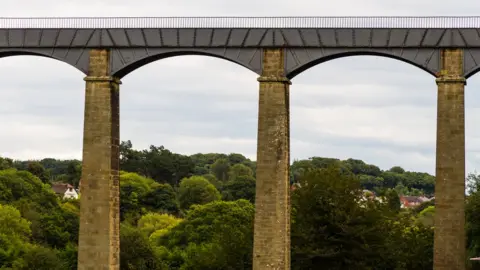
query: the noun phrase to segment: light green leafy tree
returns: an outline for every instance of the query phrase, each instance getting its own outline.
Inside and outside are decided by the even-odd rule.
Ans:
[[[178,195],[180,206],[183,210],[189,209],[190,206],[197,204],[205,204],[214,201],[218,200],[222,197],[219,192],[208,180],[203,177],[199,176],[191,176],[193,177],[183,179],[180,184]]]
[[[156,244],[164,248],[163,259],[169,263],[169,269],[195,270],[216,269],[234,270],[239,269],[251,269],[252,265],[254,207],[251,203],[245,200],[239,200],[234,202],[217,201],[202,205],[196,205],[191,208],[185,219],[158,240]]]

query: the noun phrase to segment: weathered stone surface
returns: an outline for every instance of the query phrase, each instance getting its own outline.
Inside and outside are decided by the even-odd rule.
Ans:
[[[436,164],[436,175],[435,202],[436,206],[435,223],[434,256],[434,270],[464,270],[466,261],[465,248],[465,146],[465,125],[464,92],[465,79],[463,75],[463,49],[444,49],[441,54],[442,71],[436,81],[438,86]]]
[[[120,261],[119,238],[119,97],[119,81],[109,76],[110,51],[105,49],[94,49],[90,51],[88,76],[85,78],[86,82],[83,153],[81,206],[78,257],[78,270],[118,270]]]
[[[263,65],[262,76],[258,79],[260,83],[259,101],[257,159],[256,214],[255,212],[253,263],[253,270],[281,270],[290,269],[290,199],[289,176],[290,147],[289,134],[289,82],[284,73],[284,49],[264,49],[263,54]]]

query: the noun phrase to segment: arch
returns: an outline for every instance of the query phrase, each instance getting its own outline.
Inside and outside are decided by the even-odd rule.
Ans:
[[[47,58],[63,62],[73,67],[81,72],[86,75],[88,71],[88,54],[89,53],[85,54],[83,49],[70,49],[72,50],[64,49],[54,49],[56,50],[42,48],[38,49],[17,49],[0,49],[0,58],[15,56],[35,56]],[[75,58],[70,56],[75,55]]]
[[[60,58],[46,54],[47,50],[23,49],[0,50],[0,60],[4,78],[2,80],[2,96],[5,109],[2,119],[9,128],[5,135],[6,141],[3,145],[8,156],[14,158],[31,158],[40,159],[50,155],[54,158],[60,158],[64,155],[68,158],[81,158],[81,140],[83,121],[84,82],[78,68],[73,68]],[[8,141],[24,144],[24,148],[20,147],[9,146]],[[34,141],[30,134],[41,133]],[[35,146],[35,142],[40,142],[41,146]]]
[[[127,75],[133,71],[143,66],[161,59],[178,56],[185,56],[189,55],[206,56],[222,59],[237,64],[250,70],[257,74],[261,74],[261,49],[252,49],[238,48],[229,49],[221,48],[199,49],[185,49],[187,48],[175,49],[170,48],[150,50],[141,50],[140,54],[136,49],[125,48],[127,49],[115,49],[112,53],[112,63],[111,74],[116,77],[121,78]],[[130,61],[125,61],[126,57],[128,59],[133,59]]]
[[[467,79],[478,73],[480,70],[480,66],[479,66],[477,67],[476,67],[473,69],[466,72],[465,72],[464,76],[466,80]]]
[[[464,74],[465,79],[468,79],[476,74],[480,71],[480,66],[478,66],[473,69],[466,71]]]
[[[289,79],[292,79],[302,72],[314,66],[332,60],[345,57],[354,56],[378,56],[390,58],[404,62],[414,66],[436,77],[436,73],[440,70],[439,65],[439,49],[425,49],[427,50],[414,49],[414,53],[410,53],[411,50],[407,48],[396,52],[392,50],[383,49],[379,50],[363,49],[355,49],[349,48],[347,49],[317,49],[305,50],[308,57],[301,58],[293,56],[300,53],[294,51],[292,52],[287,52],[286,74]],[[296,66],[290,63],[296,61]]]
[[[463,62],[464,68],[464,76],[467,80],[470,76],[471,77],[480,71],[480,48],[465,48],[463,53],[464,54],[463,58],[464,64]]]

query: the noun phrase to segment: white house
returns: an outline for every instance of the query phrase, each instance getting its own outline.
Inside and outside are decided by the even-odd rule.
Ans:
[[[74,189],[72,185],[68,185],[63,197],[65,199],[78,199],[78,194],[75,189]]]
[[[72,185],[63,183],[54,183],[53,185],[52,183],[52,188],[55,193],[60,196],[64,199],[69,199],[73,198],[74,199],[78,199],[78,194],[77,192]]]

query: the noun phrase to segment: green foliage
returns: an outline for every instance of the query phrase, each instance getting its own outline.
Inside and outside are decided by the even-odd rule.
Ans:
[[[223,189],[224,183],[218,180],[213,174],[209,173],[210,174],[205,174],[201,176],[204,177],[206,179],[218,189],[216,190],[221,190]]]
[[[324,169],[310,170],[299,179],[301,187],[292,192],[292,269],[317,269],[319,265],[326,269],[345,269],[374,270],[393,269],[397,270],[418,269],[432,269],[433,249],[433,230],[420,224],[415,224],[414,220],[408,216],[401,217],[396,214],[398,205],[387,202],[383,203],[362,200],[363,194],[360,182],[353,174],[345,173],[342,168],[337,166]],[[388,197],[394,197],[395,193],[390,191]]]
[[[430,206],[426,208],[419,213],[417,218],[418,222],[427,227],[433,227],[434,225],[435,206]]]
[[[397,213],[400,211],[401,205],[399,196],[397,192],[393,189],[390,189],[386,191],[385,196],[386,201],[388,206],[393,212]]]
[[[378,193],[382,193],[389,189],[395,189],[399,195],[418,195],[425,194],[430,195],[434,193],[435,181],[435,177],[426,173],[413,172],[409,172],[398,166],[393,167],[389,170],[385,171],[380,170],[377,166],[366,163],[360,160],[351,159],[343,160],[329,158],[313,157],[307,160],[297,160],[293,162],[291,169],[294,182],[297,182],[302,175],[310,170],[326,168],[329,166],[335,166],[339,168],[344,172],[350,172],[358,177],[363,188],[370,190],[374,190]]]
[[[152,146],[144,150],[134,150],[131,141],[121,143],[120,205],[121,215],[121,269],[235,270],[252,268],[253,226],[256,181],[255,176],[256,163],[239,154],[210,153],[187,156],[171,152],[162,146]],[[307,160],[295,160],[291,167],[290,181],[300,183],[300,187],[292,192],[292,269],[418,270],[432,269],[434,201],[427,202],[412,210],[401,210],[398,195],[433,194],[435,178],[427,173],[409,172],[397,166],[385,171],[374,165],[355,159],[340,160],[332,158],[313,157]],[[59,160],[48,158],[40,160],[16,161],[0,157],[0,269],[63,269],[77,270],[77,249],[79,222],[79,200],[60,200],[46,183],[59,181],[77,186],[81,175],[81,162],[77,160]],[[480,253],[480,195],[476,194],[480,177],[474,174],[468,177],[470,196],[467,201],[467,230],[469,254],[476,256]],[[363,189],[383,198],[384,202],[363,199]]]
[[[248,177],[253,178],[253,170],[249,167],[245,165],[241,164],[235,164],[230,168],[229,175],[229,179],[230,181],[234,181],[239,177]]]
[[[251,269],[251,265],[253,245],[253,228],[254,206],[246,200],[240,200],[233,202],[228,202],[218,201],[203,205],[196,205],[191,208],[186,217],[181,223],[174,227],[157,242],[157,245],[165,247],[168,251],[163,255],[165,260],[169,262],[169,269],[201,270],[206,269],[224,269],[228,270],[241,269]]]
[[[51,182],[64,182],[69,183],[75,186],[78,186],[78,181],[80,180],[81,168],[81,162],[78,160],[59,160],[50,158],[46,158],[41,160],[35,160],[19,161],[11,162],[11,166],[2,169],[11,168],[15,168],[19,170],[25,170],[29,171],[33,174],[40,178],[44,183]]]
[[[405,171],[402,167],[398,166],[395,166],[391,168],[388,171],[395,173],[401,174],[405,173]]]
[[[37,209],[50,209],[55,208],[58,204],[56,195],[51,191],[50,186],[45,184],[32,174],[26,171],[18,171],[14,169],[10,169],[6,170],[0,171],[0,203],[4,203],[13,204],[21,208],[21,205],[28,204]]]
[[[469,195],[466,202],[466,224],[467,244],[469,257],[478,257],[478,254],[480,254],[480,193],[478,187],[480,187],[480,175],[476,174],[470,174],[467,178],[467,184]]]
[[[121,270],[162,270],[168,268],[164,268],[163,264],[156,255],[154,250],[147,237],[134,227],[127,224],[121,224],[120,233],[120,264]]]
[[[229,179],[230,167],[230,162],[225,158],[221,158],[223,159],[218,159],[212,164],[210,169],[211,169],[212,174],[215,175],[216,179],[223,182],[227,181]]]
[[[326,269],[368,269],[369,263],[377,258],[381,245],[383,236],[377,232],[382,231],[381,212],[373,201],[365,204],[359,203],[363,195],[359,181],[352,174],[345,174],[337,167],[330,168],[311,171],[304,175],[300,181],[302,187],[295,190],[292,195],[292,255],[295,259],[295,269],[314,269],[316,265],[321,265]]]
[[[154,232],[159,231],[164,232],[173,227],[177,225],[181,220],[181,219],[175,217],[167,214],[149,213],[140,218],[137,225],[141,232],[149,238]]]
[[[78,213],[74,213],[66,210],[60,206],[59,200],[50,188],[50,186],[43,183],[29,172],[25,171],[18,171],[14,169],[0,171],[0,192],[1,196],[0,203],[11,204],[19,209],[23,217],[27,218],[31,223],[32,238],[35,242],[58,248],[64,247],[70,241],[77,241],[78,237]]]
[[[42,165],[42,164],[36,161],[33,161],[28,163],[27,170],[28,171],[39,178],[43,183],[48,183],[50,179],[50,174]]]
[[[233,180],[228,181],[224,186],[222,190],[222,199],[228,201],[234,201],[240,199],[244,199],[248,200],[254,204],[255,199],[256,183],[255,179],[251,176],[245,175],[243,176],[238,176]]]
[[[11,266],[14,261],[26,251],[26,244],[31,233],[30,227],[30,222],[20,216],[20,212],[12,206],[0,204],[0,266]]]
[[[62,270],[67,269],[58,255],[57,251],[45,247],[39,246],[29,246],[25,253],[13,263],[12,270],[29,270],[33,269],[38,270]]]
[[[387,221],[381,233],[384,237],[384,248],[382,253],[383,259],[376,264],[376,269],[380,270],[383,269],[408,270],[412,269],[425,270],[433,269],[433,227],[426,227],[421,224],[415,224],[411,216],[405,215],[399,216],[394,220]]]
[[[132,148],[132,144],[129,140],[120,144],[120,156],[121,154],[120,165],[121,169],[130,172],[134,172],[149,178],[153,179],[157,182],[162,183],[167,183],[173,186],[178,185],[179,180],[192,174],[195,167],[190,157],[173,153],[162,146],[158,147],[152,145],[148,150],[139,151]]]
[[[172,187],[167,184],[159,184],[152,179],[147,178],[134,173],[129,173],[121,171],[120,176],[120,210],[121,220],[127,219],[134,224],[142,215],[148,211],[156,211],[175,214],[179,212],[179,208],[175,193]]]
[[[193,177],[183,179],[180,184],[179,191],[178,190],[180,207],[185,210],[190,208],[190,206],[197,204],[205,204],[217,200],[221,198],[219,191],[206,179],[200,176],[191,176]]]
[[[8,158],[4,158],[0,157],[0,170],[4,170],[9,169],[14,167],[14,163],[12,159]]]
[[[78,257],[78,249],[76,245],[76,243],[69,242],[65,247],[65,248],[59,251],[58,255],[62,262],[62,269],[74,270],[78,269],[77,261]]]
[[[145,195],[140,197],[140,203],[144,206],[151,211],[157,211],[166,213],[177,214],[179,213],[179,205],[176,196],[176,194],[172,187],[168,184],[153,184],[150,191],[146,192]]]

